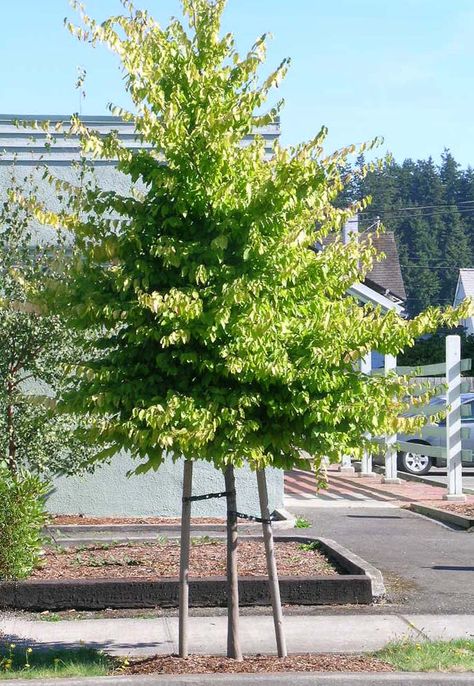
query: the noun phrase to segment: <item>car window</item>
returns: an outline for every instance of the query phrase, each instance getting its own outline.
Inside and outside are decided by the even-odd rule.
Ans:
[[[473,421],[474,419],[474,401],[470,401],[462,404],[461,417],[462,421]]]

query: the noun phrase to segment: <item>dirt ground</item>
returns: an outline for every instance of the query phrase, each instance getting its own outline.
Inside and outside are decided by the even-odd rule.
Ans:
[[[91,578],[147,578],[174,577],[179,575],[180,541],[160,539],[153,543],[135,543],[97,544],[70,548],[54,547],[47,548],[39,568],[33,572],[32,577],[36,579]],[[328,560],[313,544],[305,545],[294,542],[275,543],[277,563],[280,576],[295,576],[302,577],[337,574],[338,570]],[[226,546],[224,541],[203,537],[192,539],[190,559],[190,577],[201,578],[226,575]],[[240,540],[238,551],[239,575],[244,576],[265,576],[267,572],[263,542],[257,541]]]
[[[474,518],[474,502],[468,502],[466,503],[442,503],[435,505],[440,509],[446,510],[453,513],[470,518]]]
[[[391,672],[395,669],[390,665],[376,658],[369,656],[360,656],[318,654],[292,655],[286,658],[279,658],[271,656],[260,656],[246,657],[242,663],[227,658],[208,656],[190,656],[184,660],[174,656],[158,656],[135,661],[126,662],[118,669],[118,673],[126,675],[141,674],[195,674],[218,673],[264,673],[287,672],[317,672],[321,671],[340,672]]]
[[[51,517],[50,525],[110,525],[116,525],[125,524],[129,525],[140,524],[163,525],[180,525],[181,519],[177,517],[99,517],[79,515],[55,515]],[[225,524],[225,518],[209,517],[196,517],[191,520],[192,524]]]

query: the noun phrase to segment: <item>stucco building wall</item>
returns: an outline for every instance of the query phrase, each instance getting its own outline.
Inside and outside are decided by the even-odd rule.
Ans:
[[[109,464],[101,466],[94,474],[81,477],[65,477],[57,479],[48,501],[48,509],[53,513],[79,513],[87,515],[114,516],[180,516],[181,510],[183,460],[174,463],[169,458],[156,472],[151,470],[145,474],[126,476],[127,472],[137,466],[136,462],[124,453],[118,453]],[[256,475],[247,467],[236,470],[236,486],[238,510],[248,514],[259,514],[259,508]],[[225,491],[223,474],[208,463],[196,460],[193,471],[193,495]],[[283,507],[283,471],[267,470],[270,510]],[[225,498],[197,501],[192,504],[192,516],[223,516],[225,512]]]
[[[126,473],[139,464],[124,453],[119,453],[109,463],[98,468],[95,473],[77,477],[63,477],[56,480],[48,501],[48,507],[52,513],[99,515],[150,516],[154,515],[175,516],[181,513],[182,461],[175,463],[168,458],[159,470],[127,478]],[[30,180],[24,181],[25,177],[33,176],[34,182],[38,187],[38,195],[52,209],[58,209],[59,205],[54,189],[42,179],[42,167],[46,166],[53,175],[72,182],[77,182],[78,172],[72,163],[79,160],[78,139],[73,137],[64,139],[56,133],[57,140],[50,150],[45,150],[45,132],[17,129],[12,122],[13,117],[0,115],[0,202],[4,199],[14,171],[16,179],[31,187]],[[259,510],[255,475],[247,467],[237,471],[236,484],[239,510],[249,514],[258,514]],[[193,491],[196,495],[224,490],[224,476],[211,465],[197,460],[195,467]],[[102,187],[124,193],[129,191],[130,183],[127,177],[119,173],[112,162],[98,162],[95,166],[95,174]],[[133,128],[113,117],[85,118],[87,124],[104,132],[116,128],[127,146],[135,147]],[[269,498],[271,510],[283,506],[283,473],[279,470],[267,470]],[[225,507],[225,499],[215,499],[193,503],[193,515],[223,515]],[[267,142],[267,154],[271,154],[271,144],[279,134],[278,123],[258,131]],[[67,120],[67,117],[42,117],[50,121]],[[44,237],[47,233],[42,227],[40,236]]]

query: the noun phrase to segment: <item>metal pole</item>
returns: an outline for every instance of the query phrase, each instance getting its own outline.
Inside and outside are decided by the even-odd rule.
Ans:
[[[385,458],[385,475],[382,480],[385,483],[399,484],[402,481],[398,478],[397,471],[397,451],[395,447],[397,438],[396,434],[391,436],[387,436],[385,440],[386,445]],[[396,369],[396,357],[390,354],[386,354],[384,360],[385,375]]]
[[[444,499],[451,501],[465,501],[467,497],[463,494],[462,483],[462,453],[461,430],[461,352],[460,337],[456,335],[446,336],[446,378],[447,392],[446,396],[447,404],[446,427],[446,444],[448,488]]]
[[[283,618],[274,546],[272,527],[270,521],[270,513],[268,503],[268,496],[265,469],[257,471],[257,480],[261,514],[263,534],[269,583],[271,598],[278,657],[287,657],[286,642],[283,627]]]
[[[182,659],[188,656],[188,618],[189,596],[189,566],[190,544],[191,508],[191,501],[187,499],[190,498],[192,493],[192,484],[193,462],[187,459],[184,463],[183,484],[183,492],[181,526],[180,553],[179,594],[179,655]]]

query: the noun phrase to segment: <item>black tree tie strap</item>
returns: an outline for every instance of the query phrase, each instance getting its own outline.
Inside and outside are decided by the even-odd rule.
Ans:
[[[225,492],[212,493],[201,495],[187,497],[183,497],[183,502],[189,502],[205,500],[215,498],[221,498],[226,497],[229,495],[234,495],[235,491],[230,492],[224,491]]]
[[[271,517],[268,519],[242,513],[235,511],[229,511],[228,514],[234,516],[238,518],[256,522],[270,524],[274,521],[276,521],[276,518]]]

